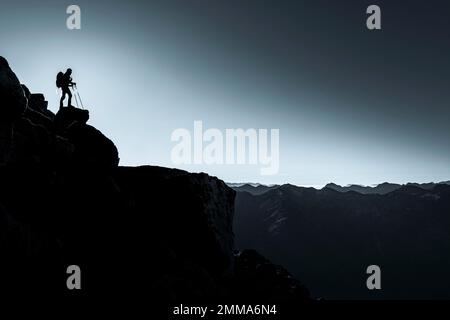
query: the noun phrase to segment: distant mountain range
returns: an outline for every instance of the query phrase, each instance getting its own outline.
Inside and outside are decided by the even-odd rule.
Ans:
[[[243,183],[245,184],[232,184],[228,183],[228,185],[236,191],[241,192],[248,192],[255,195],[261,194],[265,192],[274,188],[279,187],[279,185],[274,185],[270,186],[259,184]]]
[[[450,181],[441,181],[443,182],[436,183],[432,182],[428,183],[416,183],[398,184],[385,182],[381,184],[374,186],[366,186],[353,184],[345,186],[341,186],[334,183],[329,183],[323,188],[328,188],[340,192],[347,192],[352,191],[357,192],[363,194],[379,194],[383,195],[399,189],[405,186],[413,186],[418,187],[422,189],[429,190],[433,188],[437,185],[450,185]],[[267,185],[256,183],[227,183],[228,186],[239,192],[248,192],[255,195],[261,194],[269,190],[279,187],[281,185]]]
[[[336,185],[328,185],[320,190],[289,185],[265,187],[244,185],[236,188],[234,231],[237,248],[254,248],[275,262],[284,265],[310,289],[313,295],[331,299],[393,299],[412,298],[417,299],[450,298],[450,184],[446,182],[435,184],[416,184],[398,185],[385,183],[375,187],[340,187]],[[382,290],[369,291],[366,287],[366,267],[373,264],[380,265],[382,272]]]
[[[389,183],[386,182],[372,187],[371,186],[351,185],[345,187],[332,183],[327,184],[324,188],[329,188],[341,192],[345,192],[352,191],[357,192],[363,194],[380,194],[382,195],[399,189],[405,186],[413,186],[421,188],[427,190],[429,190],[440,184],[450,185],[450,181],[443,181],[445,182],[433,183],[434,182],[428,183],[421,183],[423,184],[415,183],[408,183],[405,185]]]
[[[349,185],[344,187],[333,183],[329,183],[323,188],[327,188],[332,189],[339,192],[347,192],[352,191],[357,192],[363,194],[386,194],[393,191],[397,190],[403,186],[399,184],[385,183],[383,183],[373,187],[369,186],[353,185]]]

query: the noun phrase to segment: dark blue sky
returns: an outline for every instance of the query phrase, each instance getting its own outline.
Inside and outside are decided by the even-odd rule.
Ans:
[[[54,86],[54,76],[58,70],[71,66],[85,102],[91,111],[91,122],[115,141],[120,149],[122,165],[155,164],[171,167],[170,152],[174,144],[170,140],[171,132],[178,128],[192,129],[194,120],[202,120],[206,128],[280,128],[280,174],[262,177],[256,166],[181,166],[189,171],[205,171],[228,181],[248,181],[321,186],[328,182],[370,184],[384,182],[437,181],[450,179],[450,127],[450,25],[448,1],[324,1],[199,0],[161,1],[75,1],[82,8],[82,30],[67,31],[65,8],[73,2],[2,0],[0,14],[0,54],[7,58],[20,79],[35,92],[44,92],[54,111],[59,101]],[[370,32],[365,27],[366,9],[369,4],[378,4],[382,11],[382,31]]]

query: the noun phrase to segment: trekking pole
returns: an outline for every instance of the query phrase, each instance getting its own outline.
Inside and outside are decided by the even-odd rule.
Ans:
[[[82,102],[81,97],[78,91],[77,90],[78,98],[80,101],[82,109],[84,109],[84,106]]]
[[[78,109],[79,107],[79,106],[76,94],[75,90],[71,90],[74,92],[73,96],[74,96],[76,103]]]
[[[76,92],[80,101],[82,109],[84,109],[84,106],[82,102],[81,97],[78,90],[77,86],[75,85]]]

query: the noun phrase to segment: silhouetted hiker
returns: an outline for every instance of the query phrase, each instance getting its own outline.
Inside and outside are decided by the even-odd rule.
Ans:
[[[57,74],[56,85],[57,87],[62,89],[62,96],[60,100],[60,108],[62,108],[63,104],[66,94],[68,95],[68,107],[74,107],[71,105],[72,95],[72,94],[69,88],[77,84],[73,82],[72,83],[71,73],[72,75],[72,71],[69,67],[65,73],[60,72]]]

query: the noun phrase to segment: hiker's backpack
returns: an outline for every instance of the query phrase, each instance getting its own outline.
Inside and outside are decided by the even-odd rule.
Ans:
[[[57,88],[61,88],[63,86],[64,82],[64,74],[63,72],[59,72],[57,75],[56,80],[56,84]]]

